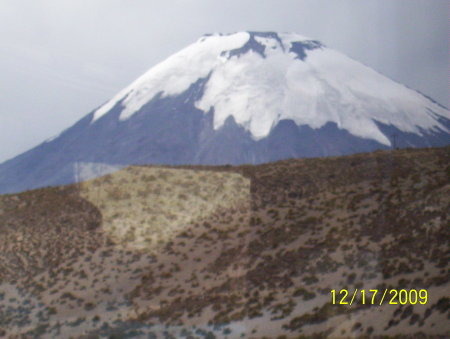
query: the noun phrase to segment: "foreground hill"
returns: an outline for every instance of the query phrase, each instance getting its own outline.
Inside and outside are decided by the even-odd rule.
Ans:
[[[132,166],[109,175],[76,185],[40,189],[0,197],[0,334],[7,337],[80,338],[114,337],[266,338],[395,336],[413,337],[444,336],[449,333],[449,216],[450,204],[449,147],[432,149],[387,151],[334,158],[290,160],[255,166],[190,166],[178,167]],[[332,305],[331,290],[349,289],[351,293],[356,289],[426,289],[428,294],[426,304],[363,305],[359,299],[351,305]]]

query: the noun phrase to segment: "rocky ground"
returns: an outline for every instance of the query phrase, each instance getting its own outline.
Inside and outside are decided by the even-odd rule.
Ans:
[[[11,338],[132,338],[271,338],[444,337],[450,333],[449,262],[450,152],[448,148],[388,151],[332,158],[289,160],[257,166],[187,166],[179,167],[133,166],[97,179],[71,186],[47,188],[0,197],[0,336]],[[426,289],[426,304],[363,304],[359,294],[352,305],[333,305],[331,290],[380,289]]]

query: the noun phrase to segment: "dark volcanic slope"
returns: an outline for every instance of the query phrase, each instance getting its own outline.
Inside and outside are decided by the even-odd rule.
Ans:
[[[202,337],[279,337],[318,336],[341,337],[446,335],[449,331],[449,226],[449,147],[437,149],[405,150],[323,159],[288,160],[259,166],[220,167],[192,166],[169,168],[151,166],[132,167],[78,186],[44,189],[13,195],[0,196],[0,327],[7,336],[90,337],[163,335]],[[429,297],[425,305],[361,305],[360,301],[352,305],[332,305],[330,289],[426,289]]]
[[[144,106],[139,113],[124,121],[119,120],[121,109],[119,105],[109,114],[91,125],[93,114],[89,114],[63,133],[56,139],[42,144],[12,159],[0,164],[0,193],[12,193],[41,187],[70,184],[76,182],[79,168],[91,163],[107,165],[153,164],[177,165],[181,164],[234,165],[250,163],[257,164],[289,158],[302,158],[347,155],[356,153],[390,149],[390,147],[370,139],[357,137],[340,128],[334,123],[328,123],[318,129],[313,129],[307,125],[298,126],[291,120],[281,120],[266,138],[257,141],[230,117],[221,129],[213,130],[213,112],[205,114],[194,107],[195,95],[201,88],[201,83],[194,83],[188,91],[175,98],[154,99]],[[376,123],[391,143],[399,148],[414,147],[440,147],[449,145],[449,135],[447,131],[423,131],[422,136],[404,132],[393,126]],[[441,118],[441,124],[450,130],[450,120]]]

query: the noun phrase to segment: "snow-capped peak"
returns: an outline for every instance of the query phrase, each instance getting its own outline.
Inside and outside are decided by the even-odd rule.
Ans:
[[[313,128],[319,128],[328,122],[334,122],[341,128],[356,136],[375,140],[389,146],[389,140],[379,129],[376,122],[392,125],[403,131],[420,134],[422,129],[446,129],[436,120],[437,116],[447,116],[449,112],[418,93],[331,49],[327,48],[317,41],[292,33],[239,32],[227,35],[216,34],[204,36],[194,43],[155,66],[101,107],[94,114],[93,123],[119,103],[123,106],[120,116],[121,120],[128,119],[159,93],[164,97],[177,95],[185,91],[199,79],[207,79],[203,95],[194,105],[205,113],[214,110],[214,129],[220,128],[230,115],[235,121],[249,131],[256,140],[266,137],[279,120],[290,119],[301,125],[308,125]]]

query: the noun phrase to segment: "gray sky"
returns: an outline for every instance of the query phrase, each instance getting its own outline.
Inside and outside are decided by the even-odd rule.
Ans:
[[[196,40],[205,33],[221,32],[226,33],[244,30],[277,31],[291,31],[316,39],[371,67],[387,76],[427,95],[449,107],[449,4],[447,0],[190,0],[0,0],[0,162],[21,153],[66,128],[104,102],[152,66]]]

